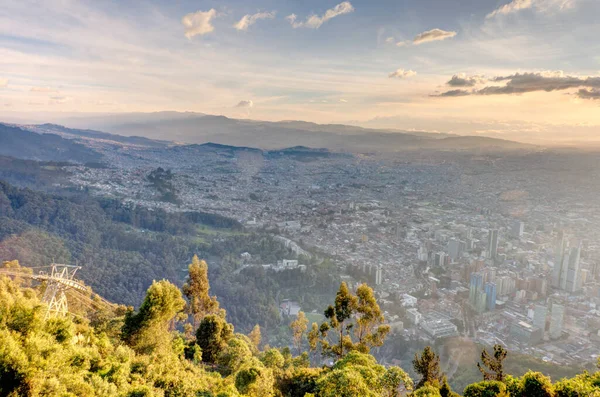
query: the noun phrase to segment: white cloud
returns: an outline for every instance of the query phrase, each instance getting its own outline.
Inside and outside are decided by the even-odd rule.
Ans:
[[[254,105],[252,100],[242,100],[234,107],[239,108],[253,108]]]
[[[414,76],[418,74],[416,72],[411,70],[397,69],[397,70],[393,72],[388,75],[389,78],[397,78],[401,79],[413,77]]]
[[[398,47],[402,47],[407,45],[411,43],[410,41],[405,41],[407,40],[401,41],[396,41],[396,38],[392,37],[389,37],[385,39],[385,43],[388,44],[392,44]]]
[[[251,25],[255,24],[258,20],[267,19],[273,19],[277,13],[274,11],[271,12],[262,12],[251,15],[249,14],[243,16],[234,26],[237,30],[242,31],[246,31]]]
[[[56,92],[57,90],[47,86],[35,86],[30,89],[31,92],[46,92],[44,93],[51,92]]]
[[[498,15],[505,15],[520,11],[520,10],[532,8],[533,4],[533,0],[514,0],[500,7],[487,15],[486,18],[492,18]]]
[[[349,102],[345,99],[339,99],[339,102],[343,103],[347,103]]]
[[[485,17],[488,19],[501,15],[506,15],[518,12],[527,9],[534,9],[543,13],[552,13],[558,11],[562,11],[573,8],[575,5],[576,0],[512,0],[511,2],[506,4],[491,12]]]
[[[556,12],[564,11],[572,8],[575,6],[576,0],[535,0],[534,5],[539,12],[550,14]]]
[[[297,28],[302,26],[303,24],[300,22],[296,22],[297,18],[297,15],[295,14],[291,14],[284,18],[289,21],[293,28]]]
[[[345,1],[326,11],[322,16],[314,15],[314,14],[308,17],[305,22],[297,22],[297,16],[293,13],[285,18],[289,21],[293,28],[304,27],[310,28],[317,29],[326,22],[338,16],[350,13],[354,11],[354,8],[350,2]]]
[[[445,31],[437,28],[418,34],[413,40],[414,45],[418,45],[429,42],[435,41],[439,41],[455,37],[458,33],[454,31]]]
[[[0,88],[4,88],[8,86],[8,79],[4,79],[0,78]]]
[[[188,38],[198,35],[204,35],[214,31],[214,27],[212,24],[212,19],[216,17],[217,13],[215,9],[211,9],[208,11],[199,11],[194,13],[190,13],[186,15],[182,18],[182,22],[184,26],[185,30],[185,36]]]

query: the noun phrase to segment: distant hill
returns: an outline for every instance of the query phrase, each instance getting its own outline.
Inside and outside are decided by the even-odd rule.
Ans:
[[[528,144],[512,141],[494,138],[479,136],[454,136],[456,137],[451,137],[440,139],[434,142],[430,142],[429,148],[437,148],[449,150],[451,149],[462,150],[482,148],[518,149],[525,149],[529,148],[532,149],[536,147],[535,145]]]
[[[85,128],[101,129],[118,135],[144,137],[156,140],[167,140],[185,144],[199,144],[210,142],[225,145],[247,147],[259,147],[265,150],[278,150],[282,148],[300,146],[326,148],[331,151],[360,152],[394,152],[408,150],[426,149],[445,150],[500,149],[505,150],[530,149],[534,146],[499,139],[476,137],[464,137],[448,134],[364,128],[355,126],[335,124],[318,124],[301,121],[288,121],[272,122],[251,120],[233,119],[223,116],[206,115],[197,113],[149,113],[146,118],[141,114],[110,118],[104,121],[95,118],[87,119],[67,120],[66,124],[74,122],[80,126],[87,121]]]
[[[60,125],[47,123],[31,127],[28,129],[34,129],[35,132],[46,133],[55,133],[63,136],[67,138],[85,138],[111,141],[134,145],[152,147],[165,147],[170,142],[149,139],[144,137],[132,136],[125,136],[87,129],[72,129]]]
[[[202,144],[180,145],[176,145],[171,147],[167,149],[175,153],[192,151],[202,153],[202,152],[207,153],[208,152],[217,153],[223,155],[227,157],[233,157],[240,152],[249,152],[261,155],[263,154],[263,150],[256,148],[246,147],[227,145],[209,142]]]
[[[81,144],[63,138],[55,134],[40,134],[14,126],[0,123],[0,155],[16,157],[16,158],[46,161],[68,161],[82,163],[97,162],[101,160],[102,156],[93,150]]]

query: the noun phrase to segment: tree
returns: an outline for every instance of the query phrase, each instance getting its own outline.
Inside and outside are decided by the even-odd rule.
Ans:
[[[258,350],[262,340],[261,327],[257,324],[256,324],[248,335],[248,336],[254,347]]]
[[[285,358],[278,349],[274,348],[270,348],[270,349],[264,352],[261,358],[261,360],[267,368],[276,369],[282,369],[285,363]]]
[[[529,371],[521,377],[520,388],[521,393],[519,397],[555,397],[554,389],[550,379],[542,374],[538,372]]]
[[[297,316],[295,320],[290,324],[290,328],[292,329],[294,345],[296,348],[298,354],[300,354],[302,349],[302,341],[304,334],[308,328],[308,320],[305,315],[304,311],[299,311]]]
[[[350,350],[353,346],[351,338],[348,334],[352,327],[351,317],[356,308],[357,300],[355,296],[351,294],[345,282],[342,282],[336,296],[334,304],[329,306],[325,311],[325,316],[330,322],[321,324],[321,333],[323,337],[321,344],[324,352],[335,356],[339,359],[345,356],[345,352]],[[338,335],[338,339],[337,343],[332,344],[326,339],[329,329],[335,330]]]
[[[484,348],[481,355],[482,364],[477,363],[478,370],[482,373],[484,380],[495,380],[503,383],[504,379],[503,362],[507,355],[507,352],[501,345],[497,344],[493,346],[494,352],[493,356],[488,353]]]
[[[432,350],[430,346],[426,346],[420,357],[417,352],[413,361],[413,365],[416,373],[421,376],[421,380],[417,383],[416,388],[419,389],[427,383],[437,387],[442,379],[442,374],[440,368],[440,360],[438,355]]]
[[[228,340],[226,344],[219,353],[217,359],[217,363],[219,364],[221,373],[228,375],[237,371],[253,357],[251,342],[244,334],[236,334]]]
[[[311,330],[308,334],[307,340],[308,338],[309,347],[311,351],[315,351],[317,349],[319,338],[320,331],[317,323],[312,323]]]
[[[255,357],[249,361],[239,370],[235,376],[235,386],[238,391],[245,396],[254,397],[269,397],[274,395],[274,379],[272,370],[264,367]]]
[[[574,397],[593,396],[595,397],[600,396],[600,372],[596,372],[595,374],[591,374],[586,371],[582,374],[580,374],[570,379],[563,379],[554,385],[554,390],[556,394],[556,397]]]
[[[381,394],[385,397],[398,397],[402,394],[400,390],[403,385],[406,390],[412,390],[413,384],[412,380],[405,371],[400,368],[396,366],[393,366],[388,368],[381,378],[381,384],[383,388],[383,393]]]
[[[410,397],[441,397],[440,390],[436,387],[432,385],[428,384],[426,384],[414,391],[411,395],[410,393]]]
[[[353,397],[357,396],[372,397],[380,397],[383,390],[382,378],[386,372],[385,368],[377,363],[374,357],[354,351],[351,351],[336,363],[331,370],[325,373],[317,382],[317,395],[321,397]]]
[[[158,347],[170,347],[170,340],[169,327],[176,315],[183,310],[185,303],[178,288],[170,282],[165,280],[153,283],[148,289],[144,300],[137,313],[135,313],[131,310],[126,313],[125,320],[122,329],[122,337],[130,346],[139,351],[151,351]]]
[[[355,329],[355,334],[357,338],[357,349],[364,353],[369,353],[371,347],[378,347],[383,345],[386,336],[390,330],[389,325],[383,324],[385,320],[382,312],[374,296],[373,291],[367,284],[361,284],[357,289],[357,303],[356,307],[357,319],[357,325]]]
[[[466,387],[464,391],[464,397],[509,397],[509,393],[507,392],[507,388],[505,384],[499,381],[493,380],[484,381],[477,383],[471,384]]]
[[[0,396],[9,396],[30,395],[30,386],[27,381],[28,364],[28,358],[19,345],[18,341],[14,338],[8,330],[0,329]]]
[[[373,290],[365,284],[358,287],[356,297],[349,290],[344,281],[337,292],[334,305],[327,308],[324,313],[327,320],[319,327],[321,347],[324,353],[332,355],[340,359],[344,357],[347,352],[354,350],[369,354],[370,348],[383,345],[386,336],[390,329],[388,325],[383,324],[384,320],[382,312],[373,294]],[[315,350],[316,333],[314,327],[309,334],[309,343],[311,350]],[[329,330],[334,330],[337,335],[337,341],[332,343],[328,338]],[[355,331],[351,333],[353,327]]]
[[[200,323],[196,333],[196,342],[202,350],[202,359],[204,362],[214,364],[219,354],[224,348],[233,335],[233,326],[227,323],[225,319],[220,316],[212,314],[204,317]]]
[[[439,391],[441,397],[460,397],[458,394],[453,391],[452,390],[450,385],[449,384],[446,376],[444,376]]]
[[[192,259],[192,263],[188,267],[188,280],[183,286],[183,292],[188,300],[186,307],[186,312],[192,316],[194,327],[198,326],[203,317],[209,314],[215,314],[219,312],[219,304],[215,296],[210,296],[209,293],[210,286],[208,278],[208,265],[204,260],[200,260],[195,254]]]

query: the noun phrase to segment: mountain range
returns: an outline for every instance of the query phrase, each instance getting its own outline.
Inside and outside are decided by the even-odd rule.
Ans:
[[[281,121],[277,122],[236,119],[199,113],[158,112],[156,113],[135,113],[100,116],[72,117],[62,120],[63,125],[73,128],[89,128],[126,137],[142,137],[154,140],[169,141],[180,144],[200,144],[209,142],[234,146],[249,146],[269,150],[298,146],[325,148],[332,151],[361,152],[393,152],[422,149],[447,150],[500,149],[502,150],[535,149],[535,145],[479,136],[460,136],[451,134],[362,128],[357,126],[335,124],[318,124],[301,121]]]

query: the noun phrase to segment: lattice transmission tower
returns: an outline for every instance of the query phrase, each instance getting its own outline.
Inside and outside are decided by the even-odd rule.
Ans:
[[[70,289],[75,289],[81,291],[87,290],[84,286],[74,279],[75,273],[82,267],[59,264],[52,264],[50,274],[42,274],[32,277],[36,279],[46,281],[47,285],[42,300],[48,307],[45,315],[45,319],[55,316],[60,317],[65,317],[69,314],[67,297],[65,292]]]

